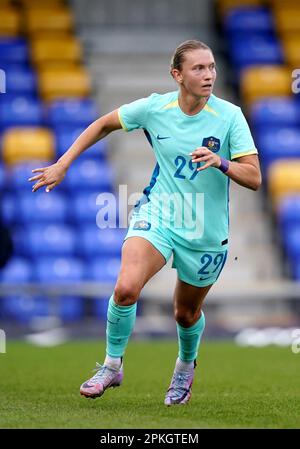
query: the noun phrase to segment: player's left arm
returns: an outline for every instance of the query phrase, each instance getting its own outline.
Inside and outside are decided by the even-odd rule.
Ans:
[[[240,157],[236,157],[234,161],[225,160],[227,171],[222,170],[226,175],[241,186],[257,191],[261,184],[262,180],[259,161],[257,154],[252,154],[250,155],[245,155]],[[203,166],[197,169],[199,171],[205,170],[209,167],[214,167],[218,169],[222,166],[222,159],[215,153],[214,153],[205,147],[199,147],[191,153],[193,163],[202,162],[206,162]]]
[[[241,108],[237,107],[232,109],[232,115],[230,115],[230,122],[228,136],[228,145],[230,160],[224,159],[206,147],[196,148],[197,157],[194,161],[200,161],[204,162],[203,166],[198,169],[203,171],[209,167],[214,167],[220,170],[226,175],[240,185],[253,190],[257,190],[261,184],[261,175],[259,161],[254,141],[249,126]]]
[[[233,161],[228,161],[229,164],[228,169],[225,173],[230,178],[237,183],[242,186],[256,191],[260,186],[262,182],[262,178],[258,156],[256,153],[252,155],[247,155],[237,158]]]

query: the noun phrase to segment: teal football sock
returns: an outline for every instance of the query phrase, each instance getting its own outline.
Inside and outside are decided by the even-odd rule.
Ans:
[[[106,341],[107,345],[106,352],[109,356],[117,358],[123,356],[130,336],[134,327],[136,316],[137,303],[130,306],[121,306],[116,304],[113,299],[114,295],[110,297],[107,313]]]
[[[205,326],[205,317],[203,311],[201,316],[195,324],[188,328],[183,327],[177,323],[177,330],[179,346],[179,359],[184,362],[190,362],[196,359],[198,354],[198,351],[201,339]]]

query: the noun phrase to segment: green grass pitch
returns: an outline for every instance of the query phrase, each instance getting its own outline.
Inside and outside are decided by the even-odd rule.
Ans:
[[[72,342],[53,348],[41,348],[18,342],[8,342],[6,354],[0,354],[0,428],[96,428],[100,429],[135,428],[195,429],[206,428],[300,428],[300,385],[299,376],[300,354],[293,354],[290,348],[269,347],[265,348],[243,348],[230,343],[202,342],[191,400],[186,406],[165,407],[163,403],[165,392],[170,380],[177,352],[176,341],[131,341],[127,350],[124,366],[125,378],[122,387],[107,390],[102,398],[92,400],[79,396],[79,385],[90,376],[96,360],[102,362],[104,351],[104,342]]]

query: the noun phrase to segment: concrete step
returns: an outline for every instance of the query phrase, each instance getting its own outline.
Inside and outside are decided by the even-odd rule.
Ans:
[[[140,26],[154,26],[171,27],[184,25],[189,26],[201,27],[211,22],[213,9],[211,7],[211,0],[202,0],[199,2],[192,0],[153,0],[150,2],[147,0],[130,0],[130,2],[122,0],[84,0],[70,0],[77,20],[77,24],[81,27],[86,26],[90,27],[94,25],[101,29],[101,26],[119,26],[124,25],[133,27]]]
[[[107,97],[115,107],[119,106],[124,103],[130,102],[138,98],[145,97],[154,92],[164,93],[168,91],[177,90],[178,87],[169,72],[171,57],[171,52],[167,55],[159,56],[155,55],[155,59],[143,56],[139,57],[135,55],[123,55],[119,56],[109,55],[92,56],[89,60],[89,68],[93,78],[94,86],[95,90],[99,96],[102,105]],[[227,88],[226,83],[221,75],[217,79],[214,91],[215,95],[223,97]],[[229,101],[233,101],[232,95],[228,91],[225,96]],[[109,109],[110,103],[107,104],[106,113]]]
[[[79,36],[84,46],[86,55],[93,54],[103,55],[107,54],[122,55],[128,55],[132,54],[154,56],[158,54],[170,55],[174,52],[175,48],[183,42],[192,38],[200,40],[204,42],[212,48],[216,48],[216,41],[211,39],[210,30],[206,27],[192,27],[184,28],[176,27],[176,29],[157,28],[155,29],[151,28],[137,27],[130,28],[126,27],[108,28],[103,27],[99,29],[98,25],[93,27],[89,26],[80,30]]]

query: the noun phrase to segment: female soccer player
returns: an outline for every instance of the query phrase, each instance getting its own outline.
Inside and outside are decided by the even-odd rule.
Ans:
[[[177,269],[178,278],[174,294],[174,313],[178,332],[179,352],[171,382],[165,397],[165,405],[184,404],[190,399],[198,351],[205,324],[202,304],[208,292],[219,276],[226,260],[228,241],[228,189],[230,179],[247,188],[257,190],[262,182],[257,152],[248,125],[240,108],[212,94],[216,73],[214,57],[210,48],[202,42],[191,40],[180,44],[174,53],[171,65],[171,74],[178,85],[179,90],[161,95],[156,93],[123,106],[93,122],[78,138],[63,156],[54,165],[33,170],[37,174],[29,180],[34,181],[33,192],[46,185],[47,193],[63,180],[71,163],[86,149],[112,132],[122,128],[126,131],[142,128],[153,148],[157,161],[150,184],[144,191],[144,195],[135,207],[122,248],[122,256],[120,272],[108,306],[106,331],[107,341],[106,357],[103,366],[98,364],[97,372],[93,377],[81,385],[80,394],[92,398],[101,396],[107,388],[121,385],[123,377],[123,356],[135,322],[137,301],[143,287],[167,262],[173,253],[173,268]]]

